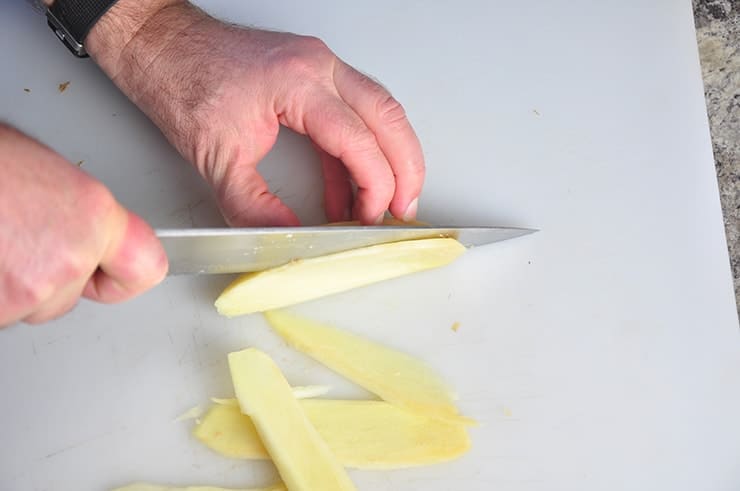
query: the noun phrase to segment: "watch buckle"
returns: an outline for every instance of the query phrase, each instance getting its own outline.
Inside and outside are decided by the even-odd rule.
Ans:
[[[76,56],[80,58],[85,58],[89,56],[84,47],[79,41],[77,41],[63,24],[51,11],[47,9],[46,14],[47,20],[47,24],[63,44]]]

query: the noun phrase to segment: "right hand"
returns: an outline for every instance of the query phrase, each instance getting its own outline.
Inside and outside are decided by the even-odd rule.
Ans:
[[[167,272],[167,258],[152,229],[139,217],[123,208],[102,184],[48,148],[10,127],[0,124],[0,327],[18,321],[38,323],[57,317],[71,309],[81,296],[100,302],[111,303],[129,299],[160,282]]]

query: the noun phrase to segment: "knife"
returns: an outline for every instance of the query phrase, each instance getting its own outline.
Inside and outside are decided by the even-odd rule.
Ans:
[[[176,229],[158,229],[156,233],[164,247],[169,261],[169,274],[211,274],[259,271],[284,264],[293,260],[315,257],[362,247],[400,241],[437,237],[454,237],[468,248],[519,237],[536,231],[532,229],[497,227],[435,227],[413,226],[319,226],[312,227],[234,228]]]

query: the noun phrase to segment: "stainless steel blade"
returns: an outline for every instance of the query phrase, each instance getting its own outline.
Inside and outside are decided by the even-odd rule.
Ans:
[[[362,226],[323,226],[318,227],[220,229],[163,229],[156,231],[169,258],[169,274],[209,274],[257,271],[281,265],[293,260],[314,257],[377,244],[433,237],[455,237],[468,248],[509,239],[535,232],[531,229],[495,227],[407,227],[385,226],[372,227]]]

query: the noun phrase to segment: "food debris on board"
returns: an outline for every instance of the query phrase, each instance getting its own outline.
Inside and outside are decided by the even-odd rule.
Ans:
[[[460,326],[460,322],[458,321],[457,321],[452,324],[451,329],[452,331],[456,332],[459,330]]]
[[[196,421],[203,414],[203,410],[200,405],[196,405],[181,414],[181,415],[174,419],[174,422],[178,422],[195,419]]]
[[[65,81],[67,82],[60,83],[58,86],[58,91],[61,93],[65,92],[69,86],[71,82],[69,81]]]

